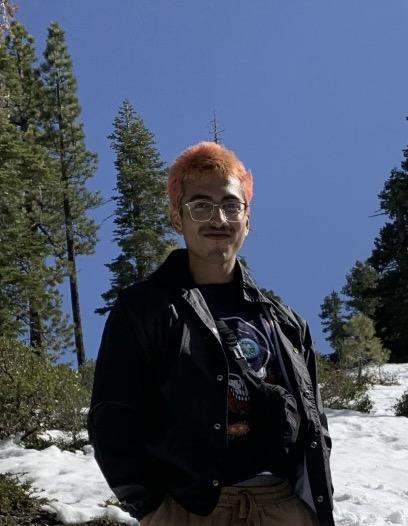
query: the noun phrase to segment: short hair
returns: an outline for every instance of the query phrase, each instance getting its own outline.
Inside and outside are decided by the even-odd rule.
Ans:
[[[203,141],[189,147],[181,153],[170,167],[167,188],[170,201],[170,207],[173,211],[180,210],[183,193],[183,185],[184,181],[203,175],[214,173],[223,177],[234,176],[240,181],[246,203],[249,204],[253,195],[253,181],[251,172],[245,168],[243,164],[237,157],[234,152],[214,142]]]

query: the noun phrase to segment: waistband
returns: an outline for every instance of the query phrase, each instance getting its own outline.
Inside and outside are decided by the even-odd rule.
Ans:
[[[268,486],[273,486],[278,484],[284,481],[285,479],[276,475],[270,474],[265,474],[263,475],[257,475],[248,479],[247,479],[231,486],[236,487],[247,487]]]
[[[240,487],[234,486],[228,486],[221,488],[220,498],[217,505],[229,506],[234,505],[241,501],[243,496],[245,495],[250,497],[253,503],[258,504],[265,504],[275,500],[278,501],[289,497],[293,495],[293,492],[291,486],[287,480],[271,486]]]

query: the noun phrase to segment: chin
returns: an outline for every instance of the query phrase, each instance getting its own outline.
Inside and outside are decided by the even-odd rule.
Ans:
[[[211,249],[207,252],[207,257],[215,262],[218,262],[222,263],[227,261],[234,257],[234,254],[232,253],[227,249],[220,247],[215,247]]]

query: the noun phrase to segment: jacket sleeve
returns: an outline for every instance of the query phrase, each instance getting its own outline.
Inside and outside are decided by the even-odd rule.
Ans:
[[[149,421],[152,415],[151,378],[151,368],[148,356],[148,344],[142,320],[133,313],[131,319],[125,303],[120,297],[107,318],[97,359],[91,404],[88,416],[88,428],[90,439],[95,451],[95,458],[108,484],[121,503],[123,508],[139,520],[150,511],[158,507],[163,497],[163,493],[157,486],[157,481],[152,480],[152,463],[145,447],[145,437],[149,430]]]
[[[305,359],[313,385],[315,398],[325,443],[329,453],[331,453],[332,441],[329,433],[327,417],[324,412],[320,392],[318,381],[318,375],[316,355],[308,324],[304,321],[303,343],[305,351]]]

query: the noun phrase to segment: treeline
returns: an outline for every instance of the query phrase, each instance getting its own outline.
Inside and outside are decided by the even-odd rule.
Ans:
[[[46,354],[54,360],[67,350],[74,350],[79,368],[86,363],[83,336],[77,264],[78,257],[92,254],[96,247],[98,226],[90,213],[104,203],[101,194],[89,190],[87,183],[96,174],[97,156],[86,147],[75,77],[63,30],[55,21],[49,25],[43,60],[38,62],[33,38],[21,24],[15,21],[10,24],[0,48],[0,337],[25,343],[37,354]],[[130,102],[125,100],[114,121],[110,141],[116,156],[117,183],[113,199],[116,205],[114,213],[114,240],[120,248],[119,256],[106,265],[111,273],[111,286],[102,296],[101,305],[95,310],[102,315],[111,307],[119,290],[150,273],[176,244],[171,238],[165,200],[166,168],[155,148],[153,136],[136,113]],[[70,283],[71,321],[63,311],[60,288],[65,279]]]
[[[360,372],[363,365],[372,362],[381,363],[389,359],[394,362],[408,362],[408,149],[404,149],[401,167],[392,169],[383,189],[379,195],[380,209],[376,215],[383,215],[387,217],[386,223],[380,230],[375,240],[371,255],[364,261],[358,261],[346,276],[344,285],[340,291],[333,291],[323,299],[320,315],[324,331],[333,350],[332,359],[342,367],[358,366]]]

